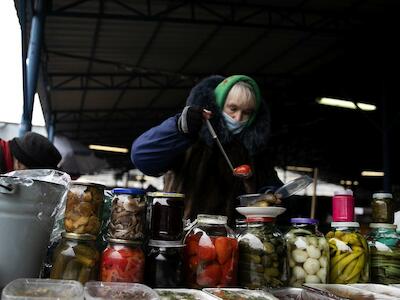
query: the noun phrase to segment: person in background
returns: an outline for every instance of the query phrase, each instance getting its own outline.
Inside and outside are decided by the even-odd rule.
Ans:
[[[266,104],[261,97],[258,85],[252,78],[244,75],[235,75],[225,78],[218,75],[213,75],[202,80],[191,91],[182,112],[167,119],[159,125],[150,129],[137,138],[132,144],[131,157],[133,164],[146,175],[155,176],[165,175],[164,191],[181,193],[185,194],[185,210],[184,217],[193,220],[199,213],[226,215],[231,225],[235,222],[235,208],[238,204],[237,196],[248,193],[255,193],[261,191],[263,187],[270,186],[278,187],[282,185],[275,171],[271,160],[266,151],[266,147],[270,130],[270,115]],[[213,127],[234,167],[245,164],[251,166],[252,174],[249,178],[239,178],[234,175],[212,137],[205,123],[205,119],[209,119]]]
[[[61,159],[61,155],[55,147],[46,137],[34,132],[27,132],[22,138],[16,137],[9,141],[7,141],[0,139],[0,173],[7,173],[15,170],[34,169],[56,169]]]

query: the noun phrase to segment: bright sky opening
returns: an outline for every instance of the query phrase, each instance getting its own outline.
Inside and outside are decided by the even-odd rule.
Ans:
[[[19,124],[21,122],[23,107],[23,92],[22,69],[21,34],[17,13],[14,5],[14,1],[3,1],[0,1],[0,35],[2,39],[0,50],[0,88],[1,92],[0,103],[0,122],[15,123]],[[34,104],[34,108],[32,122],[33,125],[44,126],[44,119],[39,99],[36,94]]]

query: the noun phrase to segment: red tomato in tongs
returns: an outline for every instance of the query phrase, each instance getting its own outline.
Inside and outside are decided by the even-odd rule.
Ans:
[[[237,167],[233,170],[234,175],[240,177],[247,178],[251,176],[252,175],[252,171],[250,166],[245,164]]]

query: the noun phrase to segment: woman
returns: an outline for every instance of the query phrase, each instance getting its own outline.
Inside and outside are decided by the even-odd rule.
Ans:
[[[221,76],[215,75],[203,80],[193,88],[187,100],[186,106],[180,114],[169,118],[159,125],[152,128],[138,137],[132,145],[131,158],[136,167],[146,174],[152,176],[159,176],[165,173],[165,182],[164,191],[181,193],[185,194],[185,217],[194,220],[199,213],[219,214],[228,216],[230,223],[234,223],[238,195],[257,192],[261,188],[267,186],[278,186],[282,185],[265,150],[270,128],[270,118],[266,105],[260,95],[259,89],[255,81],[246,75],[236,75],[225,78]],[[234,167],[244,164],[250,165],[252,172],[252,176],[246,179],[235,177],[218,147],[213,140],[204,121],[209,119]]]

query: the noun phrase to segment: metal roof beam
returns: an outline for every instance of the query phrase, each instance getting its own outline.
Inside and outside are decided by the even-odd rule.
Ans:
[[[250,28],[275,29],[308,32],[313,32],[337,34],[342,31],[353,27],[353,24],[358,24],[361,20],[361,16],[354,13],[337,13],[337,14],[321,11],[312,11],[304,9],[269,6],[261,4],[239,3],[224,2],[198,1],[180,1],[173,7],[163,6],[158,2],[149,1],[146,10],[142,3],[126,5],[131,9],[125,8],[127,13],[122,14],[107,12],[99,13],[95,11],[79,11],[79,7],[75,7],[75,9],[51,10],[47,13],[51,17],[92,18],[109,19],[123,21],[166,22],[170,23],[227,26]],[[337,20],[329,27],[319,27],[314,24],[316,19],[324,19],[327,18]]]

